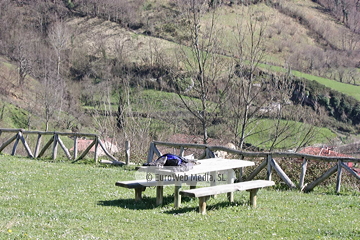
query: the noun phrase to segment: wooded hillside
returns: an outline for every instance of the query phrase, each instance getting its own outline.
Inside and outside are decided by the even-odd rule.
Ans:
[[[209,137],[226,139],[241,148],[249,146],[267,150],[297,148],[316,143],[333,144],[339,140],[335,133],[347,142],[359,133],[360,115],[359,98],[349,92],[360,90],[359,70],[360,64],[359,5],[356,0],[328,1],[290,1],[136,0],[123,1],[105,0],[28,1],[2,0],[0,4],[0,92],[2,101],[0,107],[0,126],[44,130],[60,130],[92,132],[108,137],[136,140],[135,150],[143,151],[152,139],[167,140],[175,132],[202,136],[205,143]],[[328,88],[316,82],[294,76],[294,70],[310,74],[315,78],[322,77],[328,82]],[[332,87],[332,82],[340,82],[344,88]]]

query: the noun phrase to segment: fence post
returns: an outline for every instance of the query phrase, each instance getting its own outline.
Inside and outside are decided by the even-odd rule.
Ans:
[[[77,159],[78,149],[78,145],[77,141],[78,137],[76,135],[74,138],[74,144],[73,149],[74,147],[73,159],[76,160]]]
[[[336,193],[339,193],[340,191],[341,186],[342,170],[341,161],[338,161],[337,166],[337,172],[338,170],[337,176],[336,191]]]
[[[213,152],[207,147],[205,149],[205,158],[215,158],[215,156]]]
[[[272,157],[269,153],[269,156],[268,154],[266,159],[267,163],[267,180],[271,181],[272,170],[271,161]]]
[[[303,158],[303,162],[301,166],[301,170],[299,184],[299,188],[302,190],[304,186],[305,175],[307,170],[307,159]]]
[[[37,158],[39,153],[41,142],[42,136],[39,132],[38,135],[38,136],[36,145],[34,154],[34,158]]]
[[[152,162],[154,153],[154,143],[152,143],[154,142],[150,143],[148,154],[147,163],[148,163]]]
[[[94,142],[95,140],[95,149],[94,156],[95,164],[99,163],[98,162],[98,158],[99,152],[98,154],[99,146],[99,140],[97,136],[96,135]]]
[[[291,188],[296,188],[295,184],[291,181],[291,180],[281,168],[277,162],[273,159],[270,160],[272,168],[274,168],[274,169],[278,174],[283,181]]]
[[[182,157],[184,157],[184,147],[182,146],[181,145],[179,155]]]
[[[27,143],[22,133],[23,132],[19,132],[19,137],[22,142],[25,149],[28,154],[28,158],[29,157],[33,158],[34,156],[31,151],[28,144]]]
[[[125,161],[126,165],[129,165],[130,163],[130,141],[126,140],[125,143]]]
[[[58,140],[58,134],[54,133],[54,139],[53,146],[52,159],[55,160],[57,156]]]
[[[20,132],[16,134],[16,139],[13,147],[12,154],[10,155],[14,156],[16,153],[17,148],[20,138]]]

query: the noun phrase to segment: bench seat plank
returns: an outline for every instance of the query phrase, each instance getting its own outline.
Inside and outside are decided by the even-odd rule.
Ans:
[[[261,188],[275,185],[274,181],[262,180],[256,180],[252,181],[242,182],[237,183],[221,185],[214,186],[195,189],[185,190],[179,192],[183,196],[195,197],[199,198],[199,212],[206,215],[206,202],[212,194],[213,195],[238,191],[242,191],[246,190],[250,192],[250,204],[252,207],[256,207],[256,196],[259,189]],[[231,198],[228,200],[233,201],[233,199]]]
[[[181,191],[180,194],[184,196],[195,197],[201,197],[219,194],[238,191],[243,191],[247,190],[272,186],[275,184],[273,181],[261,180],[254,180],[256,181],[239,182],[239,183],[220,185],[208,187],[194,189],[186,190]]]

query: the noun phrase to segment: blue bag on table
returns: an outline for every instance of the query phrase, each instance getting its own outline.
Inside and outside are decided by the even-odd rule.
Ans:
[[[194,164],[196,164],[195,160],[186,159],[186,158],[173,154],[168,153],[161,156],[156,160],[152,162],[148,163],[144,163],[143,166],[154,166],[161,167],[163,166],[174,167],[173,170],[177,172],[180,171],[187,171],[192,169]]]

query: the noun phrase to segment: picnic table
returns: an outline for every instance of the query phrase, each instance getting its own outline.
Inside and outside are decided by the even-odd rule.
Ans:
[[[174,168],[168,167],[161,168],[144,166],[137,171],[148,171],[146,175],[146,179],[129,181],[122,181],[116,182],[116,186],[135,189],[135,200],[140,200],[141,198],[142,191],[151,186],[156,187],[156,201],[157,205],[161,205],[163,202],[163,187],[166,185],[175,185],[174,190],[174,207],[176,208],[180,207],[181,201],[181,196],[199,197],[199,208],[203,215],[206,211],[206,201],[210,195],[211,196],[222,193],[227,193],[229,201],[233,202],[233,193],[236,191],[240,191],[245,190],[250,191],[250,202],[252,206],[256,206],[256,193],[259,188],[275,185],[272,181],[261,180],[236,183],[234,185],[235,175],[234,169],[242,168],[254,165],[254,162],[244,160],[216,158],[209,158],[211,159],[196,160],[197,164],[191,170],[183,172],[174,171]],[[190,185],[190,190],[180,190],[183,184]],[[210,182],[210,187],[207,186],[195,189],[194,188],[208,182]]]
[[[175,185],[174,192],[174,208],[180,207],[181,201],[181,196],[180,191],[183,183],[190,185],[191,188],[205,184],[206,182],[210,182],[210,186],[214,186],[218,184],[230,184],[234,183],[235,178],[235,174],[234,169],[242,168],[244,167],[253,166],[254,162],[243,160],[232,159],[214,158],[209,158],[211,159],[197,160],[198,164],[194,165],[193,169],[185,172],[175,172],[168,168],[158,169],[156,173],[158,178],[160,181],[159,186],[162,186],[157,189],[157,204],[162,204],[163,200],[163,191],[162,187],[165,181],[173,180]],[[229,198],[233,198],[233,193],[229,193]]]

